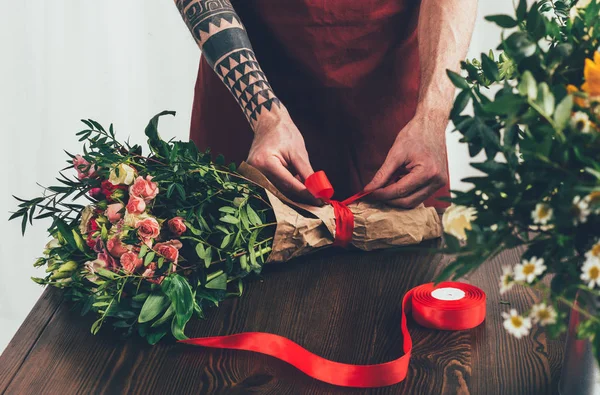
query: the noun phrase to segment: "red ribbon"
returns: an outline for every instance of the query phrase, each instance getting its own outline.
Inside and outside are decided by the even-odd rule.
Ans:
[[[370,193],[362,191],[342,201],[331,200],[334,193],[332,185],[323,171],[318,171],[309,176],[305,181],[305,185],[309,191],[313,196],[326,202],[333,206],[336,223],[336,231],[333,245],[343,247],[347,247],[352,239],[354,224],[354,216],[352,212],[347,206]]]
[[[290,364],[311,377],[327,383],[340,386],[366,388],[388,386],[401,382],[407,375],[412,348],[412,340],[407,328],[406,313],[411,309],[414,320],[425,327],[443,330],[461,330],[473,328],[482,323],[485,318],[486,297],[482,290],[472,285],[455,282],[444,282],[435,286],[431,283],[418,286],[410,290],[404,297],[402,303],[401,330],[403,337],[403,349],[404,355],[393,361],[372,365],[353,365],[331,361],[310,352],[291,340],[278,335],[258,332],[250,332],[233,335],[190,339],[181,342],[206,347],[252,351],[272,356]],[[457,300],[440,300],[432,295],[433,290],[450,287],[464,292],[464,297]]]

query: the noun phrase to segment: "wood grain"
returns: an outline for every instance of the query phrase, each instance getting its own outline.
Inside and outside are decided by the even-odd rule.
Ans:
[[[488,315],[484,325],[469,331],[451,332],[426,329],[409,320],[414,347],[409,375],[405,381],[397,385],[378,389],[356,389],[336,387],[313,380],[286,364],[268,356],[240,351],[213,350],[167,342],[151,347],[138,338],[118,339],[109,330],[93,337],[89,332],[92,317],[83,319],[70,310],[70,304],[54,300],[55,311],[44,326],[41,319],[28,319],[13,341],[14,346],[0,357],[0,391],[8,394],[57,393],[221,394],[550,394],[556,386],[562,352],[561,343],[548,341],[541,330],[529,338],[519,341],[504,333],[500,312],[510,307],[499,303],[498,282],[502,264],[513,263],[518,259],[517,252],[506,252],[467,279],[488,293]],[[323,357],[346,363],[369,364],[388,361],[401,356],[400,305],[403,294],[414,286],[430,281],[449,259],[432,253],[401,250],[370,253],[344,252],[331,250],[281,265],[274,265],[264,271],[264,279],[249,283],[242,298],[229,300],[207,313],[207,321],[192,321],[185,332],[191,337],[232,334],[247,331],[273,332],[288,337]],[[514,308],[523,310],[537,298],[532,292],[516,289],[506,297]],[[5,366],[20,358],[22,362],[17,368]],[[33,341],[29,334],[38,331],[39,335]],[[429,242],[428,247],[435,247],[437,242]]]

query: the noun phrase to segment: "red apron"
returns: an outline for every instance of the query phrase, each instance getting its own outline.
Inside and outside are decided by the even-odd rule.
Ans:
[[[304,138],[313,169],[325,171],[335,188],[337,198],[345,198],[361,190],[371,179],[383,162],[396,136],[414,115],[417,106],[420,73],[417,34],[419,1],[393,0],[231,0],[234,7],[245,25],[256,55],[275,93],[286,107]],[[210,148],[214,154],[223,154],[227,161],[238,163],[246,159],[253,137],[253,133],[235,99],[202,57],[200,63],[192,115],[191,138],[201,149]],[[445,202],[436,201],[434,197],[449,196],[448,187],[444,187],[425,203],[437,207],[447,207]]]

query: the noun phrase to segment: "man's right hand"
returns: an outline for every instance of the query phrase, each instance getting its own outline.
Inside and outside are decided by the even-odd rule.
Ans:
[[[249,153],[247,162],[259,170],[283,193],[292,199],[318,205],[322,204],[319,200],[314,198],[303,184],[304,180],[314,172],[309,160],[303,137],[283,106],[274,116],[262,116],[254,129],[255,135]]]

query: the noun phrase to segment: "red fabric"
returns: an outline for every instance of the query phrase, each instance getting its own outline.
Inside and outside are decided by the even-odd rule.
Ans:
[[[482,290],[472,285],[455,282],[442,282],[436,286],[432,283],[417,286],[406,293],[402,301],[401,328],[404,355],[392,361],[380,364],[368,365],[353,365],[331,361],[314,354],[287,338],[270,333],[250,332],[233,335],[190,339],[182,341],[184,343],[207,347],[243,350],[257,352],[272,356],[290,364],[311,377],[330,384],[348,387],[359,387],[363,388],[388,386],[401,382],[407,376],[412,348],[412,340],[407,328],[406,315],[411,309],[413,317],[419,324],[433,329],[450,330],[463,330],[473,328],[482,323],[485,318],[486,308],[486,296]],[[459,300],[445,301],[434,298],[431,293],[435,288],[450,287],[459,289],[465,292],[465,297]]]
[[[354,217],[353,213],[348,207],[348,205],[369,194],[369,192],[362,191],[348,198],[343,201],[331,200],[334,190],[324,171],[318,171],[309,176],[305,181],[305,185],[309,192],[315,197],[323,200],[333,206],[336,223],[336,231],[333,246],[347,247],[352,240],[354,225]]]
[[[419,76],[419,60],[417,36],[418,0],[231,0],[244,23],[258,59],[276,94],[284,104],[304,137],[313,168],[325,171],[336,187],[336,195],[349,196],[361,190],[369,182],[384,160],[396,136],[414,115],[418,98]],[[253,135],[251,129],[233,97],[203,59],[200,63],[192,115],[191,138],[201,149],[210,147],[215,154],[223,153],[228,161],[239,162],[246,159]],[[430,199],[425,204],[444,208],[448,204]],[[449,187],[445,187],[435,196],[447,196]]]

